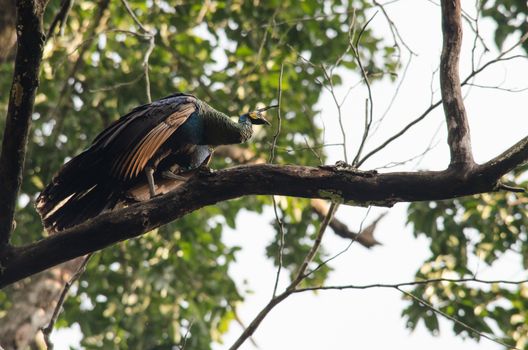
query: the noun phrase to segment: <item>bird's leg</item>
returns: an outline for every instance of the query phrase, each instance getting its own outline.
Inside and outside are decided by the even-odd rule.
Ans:
[[[161,173],[161,174],[163,178],[175,180],[186,181],[187,179],[186,177],[178,175],[169,170],[166,170]]]
[[[154,173],[154,169],[151,167],[147,166],[146,168],[145,166],[145,174],[146,174],[149,187],[150,197],[152,198],[156,196],[154,180],[153,173]]]

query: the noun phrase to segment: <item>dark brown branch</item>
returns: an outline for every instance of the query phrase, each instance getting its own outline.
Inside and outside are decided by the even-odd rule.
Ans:
[[[239,164],[261,164],[266,163],[265,159],[259,157],[252,151],[248,149],[233,145],[221,146],[215,150],[215,156],[226,157]],[[354,240],[365,247],[368,248],[382,244],[376,240],[374,236],[374,229],[370,232],[363,232],[360,234],[353,232],[345,224],[335,217],[330,221],[330,226],[335,234],[341,237]],[[313,199],[310,203],[315,213],[322,219],[327,215],[328,209],[324,201],[316,199]],[[136,196],[137,200],[145,200],[149,198],[148,188],[145,186],[141,190],[141,195]]]
[[[0,287],[4,286],[60,263],[104,248],[119,241],[135,237],[208,205],[248,195],[279,195],[328,199],[346,204],[389,206],[401,202],[448,199],[468,195],[496,191],[500,177],[512,169],[528,160],[528,137],[495,159],[485,164],[461,171],[450,169],[443,171],[413,172],[400,172],[381,174],[365,173],[338,168],[334,169],[297,166],[259,165],[240,166],[211,173],[198,173],[171,192],[151,200],[102,214],[94,219],[26,246],[13,248],[1,257]]]
[[[479,166],[481,172],[481,176],[486,178],[487,180],[495,178],[499,178],[503,175],[511,171],[520,165],[527,162],[528,158],[528,136],[521,140],[497,157]]]
[[[17,5],[17,31],[18,39],[14,73],[12,83],[0,158],[0,251],[7,246],[14,226],[14,213],[18,194],[22,180],[22,175],[29,130],[36,92],[39,83],[38,79],[45,37],[42,26],[42,16],[47,2],[43,0],[18,0]]]
[[[334,217],[331,221],[329,225],[333,232],[337,235],[343,238],[352,240],[357,242],[366,248],[370,248],[377,245],[381,245],[381,243],[375,239],[374,235],[376,226],[381,216],[370,225],[359,233],[354,232],[344,223],[338,219]],[[311,206],[321,219],[322,219],[327,215],[328,209],[324,201],[317,199],[311,199]]]
[[[459,168],[473,167],[474,163],[471,147],[469,124],[467,118],[460,85],[459,68],[459,59],[462,41],[461,5],[459,0],[441,0],[442,16],[442,22],[443,44],[440,66],[440,80],[442,99],[448,131],[448,143],[450,150],[451,158],[450,167]]]

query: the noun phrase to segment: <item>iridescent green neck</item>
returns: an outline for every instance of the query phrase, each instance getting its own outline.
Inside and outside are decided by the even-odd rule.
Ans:
[[[252,126],[247,117],[241,116],[238,122],[235,122],[225,114],[216,110],[207,104],[200,101],[199,108],[202,112],[198,114],[201,115],[204,121],[204,140],[206,144],[215,146],[216,145],[236,144],[247,141],[252,135]]]

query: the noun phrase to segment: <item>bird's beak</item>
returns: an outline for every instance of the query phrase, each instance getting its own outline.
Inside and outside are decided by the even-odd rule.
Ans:
[[[271,123],[264,118],[262,112],[266,111],[269,109],[278,107],[278,105],[273,105],[261,108],[256,111],[250,113],[250,115],[252,119],[252,123],[256,125],[263,125],[261,124],[271,125]]]
[[[255,119],[253,123],[256,124],[263,125],[261,124],[271,125],[271,123],[264,118],[259,112],[258,115],[256,119]]]

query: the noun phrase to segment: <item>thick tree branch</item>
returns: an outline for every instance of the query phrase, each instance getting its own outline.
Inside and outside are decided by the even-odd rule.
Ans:
[[[0,160],[0,251],[8,245],[10,237],[14,224],[14,213],[18,194],[21,184],[28,135],[37,87],[39,83],[38,79],[45,37],[42,26],[42,16],[48,0],[18,0],[17,5],[17,34],[18,38],[14,74],[11,89]]]
[[[450,167],[459,168],[473,167],[474,163],[471,147],[470,132],[462,95],[459,73],[459,59],[462,41],[461,5],[459,0],[441,0],[442,16],[442,22],[443,44],[440,67],[440,79],[442,100],[448,131],[448,143],[450,150],[451,158]]]
[[[481,176],[486,178],[486,180],[498,178],[514,169],[519,165],[525,163],[528,159],[528,136],[518,142],[500,155],[489,161],[479,166],[481,172]]]
[[[382,244],[376,240],[374,236],[374,227],[371,231],[358,233],[352,232],[346,225],[334,216],[329,224],[333,232],[343,238],[355,240],[360,244],[367,248]],[[239,164],[261,164],[266,163],[266,160],[261,157],[259,157],[252,151],[248,149],[233,145],[221,146],[215,150],[215,156],[225,157],[229,158]],[[323,219],[327,215],[328,209],[326,202],[318,199],[312,199],[311,205],[315,213]],[[141,191],[141,195],[137,196],[137,200],[145,200],[149,198],[148,189],[146,185]]]
[[[528,160],[528,137],[490,162],[461,171],[452,168],[445,171],[403,172],[376,174],[338,168],[333,169],[297,166],[259,165],[240,166],[219,171],[215,173],[197,173],[171,192],[148,201],[105,213],[80,225],[53,235],[27,246],[13,248],[1,257],[0,287],[4,286],[60,263],[104,248],[116,242],[138,236],[146,232],[208,205],[247,195],[280,195],[327,199],[347,204],[389,206],[401,202],[447,199],[497,190],[500,177],[510,170]]]

